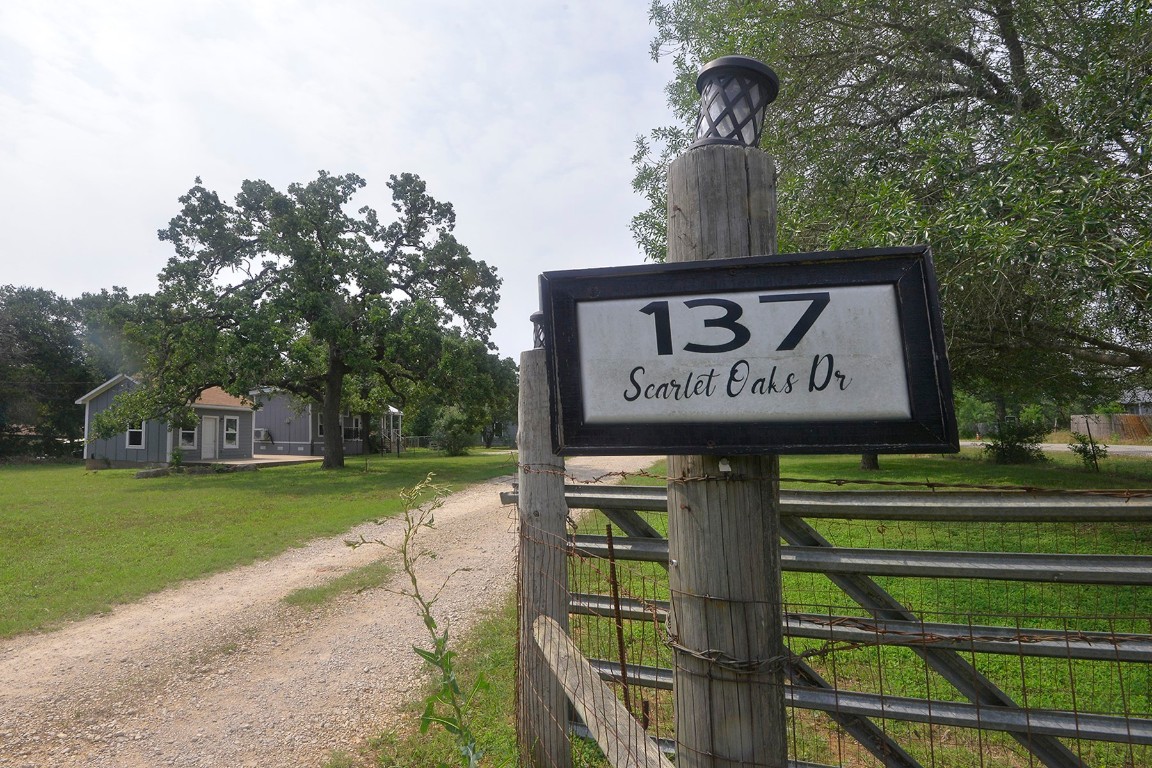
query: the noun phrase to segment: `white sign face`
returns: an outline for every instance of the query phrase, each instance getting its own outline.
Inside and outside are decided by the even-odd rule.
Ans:
[[[890,284],[577,301],[576,309],[584,421],[589,424],[888,420],[912,418],[895,287]]]

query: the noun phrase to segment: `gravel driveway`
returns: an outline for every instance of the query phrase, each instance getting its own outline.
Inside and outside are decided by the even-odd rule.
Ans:
[[[419,695],[425,674],[410,646],[424,641],[423,626],[410,601],[382,588],[344,596],[318,611],[288,607],[280,599],[300,587],[313,586],[389,554],[379,545],[350,549],[342,542],[359,536],[396,541],[401,528],[395,519],[380,526],[368,523],[333,539],[318,540],[267,561],[182,585],[51,633],[27,635],[0,641],[0,767],[74,766],[127,768],[159,766],[320,766],[335,749],[348,751],[397,722],[405,702]],[[485,609],[498,603],[514,585],[516,509],[500,505],[499,492],[510,488],[513,477],[504,477],[454,493],[436,514],[436,527],[423,541],[437,556],[422,562],[421,581],[435,585],[460,568],[437,602],[438,618],[448,620],[459,637]],[[652,464],[652,457],[569,459],[569,472],[588,478],[610,471],[634,471]]]

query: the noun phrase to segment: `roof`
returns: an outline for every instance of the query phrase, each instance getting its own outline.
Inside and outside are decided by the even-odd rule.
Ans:
[[[84,404],[112,388],[125,381],[136,381],[126,374],[118,374],[94,389],[80,397],[75,402],[79,405]]]
[[[204,389],[193,404],[194,407],[203,407],[237,409],[249,410],[253,408],[253,403],[245,399],[236,397],[226,392],[217,386]],[[76,404],[82,405],[88,402],[125,381],[137,383],[136,379],[124,374],[118,374],[76,400]]]
[[[195,406],[203,406],[251,409],[253,404],[247,400],[242,398],[236,397],[226,392],[221,387],[211,387],[202,391],[200,395],[193,404]]]

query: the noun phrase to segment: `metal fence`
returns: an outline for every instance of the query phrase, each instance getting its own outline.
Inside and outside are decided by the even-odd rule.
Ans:
[[[782,494],[782,553],[787,689],[790,760],[797,766],[1015,767],[1020,766],[1152,767],[1152,500],[1111,495],[899,492],[786,492]],[[609,683],[622,707],[667,751],[674,745],[671,658],[676,639],[675,617],[669,616],[666,496],[664,487],[567,486],[564,495],[571,512],[568,540],[545,543],[567,552],[568,635],[599,678]],[[574,765],[596,765],[595,748],[575,739]],[[722,659],[711,659],[717,680],[741,674]],[[647,765],[627,744],[622,764]],[[573,733],[588,734],[587,723],[574,722]],[[561,722],[569,713],[556,711],[549,716]]]

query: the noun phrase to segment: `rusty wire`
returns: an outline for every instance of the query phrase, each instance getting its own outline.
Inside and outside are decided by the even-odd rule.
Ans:
[[[966,483],[950,483],[927,481],[906,481],[838,478],[823,479],[767,476],[759,479],[783,483],[791,483],[835,486],[860,485],[884,487],[920,488],[931,490],[964,490],[997,491],[1075,496],[1101,496],[1125,499],[1152,498],[1152,489],[1066,489],[1019,485],[1001,485]],[[744,480],[749,478],[736,473],[707,474],[695,476],[675,477],[653,473],[647,470],[607,472],[590,478],[581,478],[551,464],[545,465],[519,464],[518,468],[525,473],[559,475],[572,484],[594,485],[634,478],[642,478],[677,484],[699,482]]]

